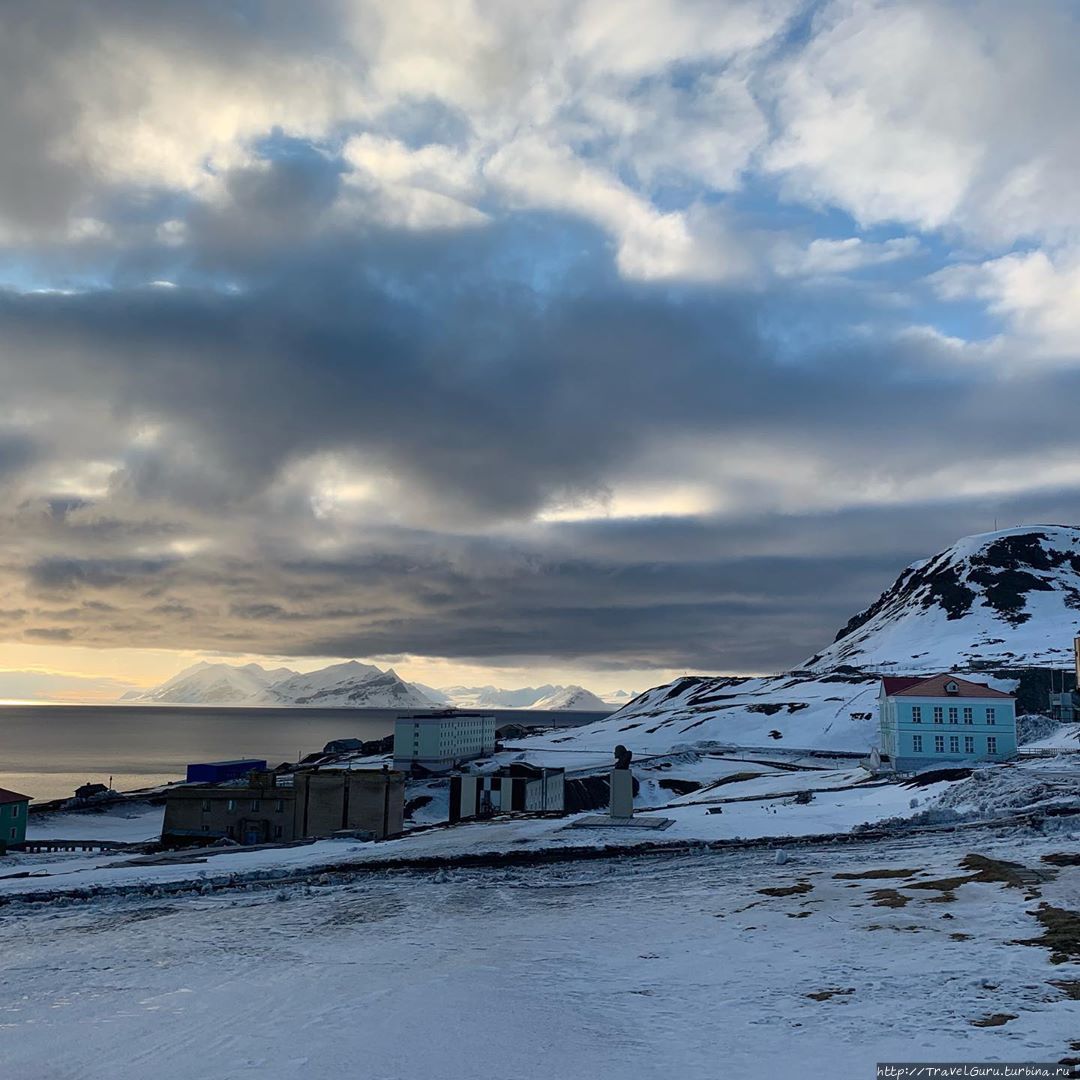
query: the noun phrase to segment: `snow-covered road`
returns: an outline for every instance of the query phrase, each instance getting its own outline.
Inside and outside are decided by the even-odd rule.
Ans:
[[[982,882],[961,883],[944,903],[942,889],[903,886],[957,874],[971,839],[925,838],[883,846],[799,850],[780,866],[768,852],[726,852],[494,870],[379,874],[342,883],[164,899],[101,900],[68,906],[13,905],[0,914],[0,1075],[25,1080],[218,1080],[347,1077],[449,1080],[488,1074],[508,1078],[731,1078],[872,1076],[875,1060],[1059,1060],[1080,1035],[1080,1004],[1050,982],[1080,978],[1077,963],[1051,964],[1048,949],[1011,944],[1043,932],[1033,913],[1040,900],[1075,911],[1080,905],[1080,868],[1066,866],[1030,900],[1023,889]],[[1040,856],[1077,848],[1065,836],[983,839],[983,852],[1047,869]],[[1016,1016],[1001,1026],[972,1026],[993,1013]],[[889,869],[906,871],[899,877],[834,877]],[[881,889],[898,891],[904,906],[882,906]]]

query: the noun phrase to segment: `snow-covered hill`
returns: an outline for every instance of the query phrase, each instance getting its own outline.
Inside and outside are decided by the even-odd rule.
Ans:
[[[238,666],[221,663],[200,662],[182,671],[164,683],[147,691],[124,694],[123,700],[127,701],[168,704],[240,704],[267,700],[268,689],[274,684],[295,675],[291,669],[283,668],[268,670],[254,663]]]
[[[878,743],[877,694],[879,675],[964,671],[1003,690],[1016,687],[1015,669],[1037,667],[1072,668],[1072,639],[1080,630],[1080,527],[1037,526],[966,537],[932,558],[909,566],[880,598],[842,627],[835,642],[792,671],[762,678],[687,677],[646,692],[606,719],[568,732],[557,732],[526,741],[533,748],[608,751],[620,741],[639,754],[667,753],[676,747],[710,743],[866,752]]]
[[[384,671],[374,666],[350,661],[307,673],[298,673],[285,667],[268,671],[255,664],[239,666],[201,662],[187,669],[158,687],[137,694],[127,693],[122,701],[144,703],[215,705],[290,705],[336,707],[426,709],[436,704],[418,689],[400,678],[392,669]]]
[[[828,671],[845,664],[863,669],[890,666],[908,672],[931,672],[958,665],[971,670],[990,666],[1071,665],[1072,637],[1080,622],[1080,527],[1045,526],[1007,530],[968,537],[928,560],[911,564],[876,602],[852,618],[830,646],[804,664],[813,671]]]
[[[572,685],[558,689],[534,703],[530,708],[546,711],[604,711],[610,707],[596,695],[580,686]]]

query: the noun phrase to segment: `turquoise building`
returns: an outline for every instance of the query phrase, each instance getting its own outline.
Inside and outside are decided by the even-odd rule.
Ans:
[[[4,852],[7,847],[23,843],[26,836],[27,817],[30,797],[0,787],[0,853]]]
[[[879,694],[879,713],[881,732],[881,753],[888,756],[897,771],[910,771],[937,764],[1001,761],[1015,756],[1017,746],[1014,696],[986,685],[947,674],[928,677],[883,677]]]

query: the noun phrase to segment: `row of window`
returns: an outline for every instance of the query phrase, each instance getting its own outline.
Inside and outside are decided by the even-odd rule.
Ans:
[[[975,753],[975,736],[963,736],[963,751],[966,755]],[[960,736],[948,736],[948,752],[952,754],[960,753]],[[915,733],[912,737],[912,749],[914,753],[923,753],[923,736]],[[945,753],[945,735],[934,735],[934,753]],[[986,741],[986,753],[992,755],[997,754],[997,736],[987,736]]]
[[[238,803],[244,800],[229,799],[226,803],[226,812],[236,812],[238,808]],[[275,801],[274,811],[282,814],[285,810],[285,800],[280,799]],[[249,807],[251,811],[259,811],[261,807],[261,799],[251,799],[249,803]],[[212,800],[205,798],[202,802],[202,813],[209,813],[212,809]]]
[[[934,724],[945,724],[945,709],[941,706],[934,706],[932,715]],[[948,707],[948,724],[953,725],[960,723],[960,707]],[[974,708],[966,705],[962,710],[963,724],[974,724]],[[996,707],[985,707],[985,723],[989,725],[996,725]],[[912,706],[911,717],[913,723],[923,723],[923,706]]]

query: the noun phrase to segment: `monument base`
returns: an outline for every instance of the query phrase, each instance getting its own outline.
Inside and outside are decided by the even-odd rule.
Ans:
[[[616,817],[605,815],[592,815],[574,821],[567,827],[574,828],[608,828],[639,829],[657,831],[665,829],[674,823],[674,819],[665,818],[651,815],[639,815],[631,817]]]

